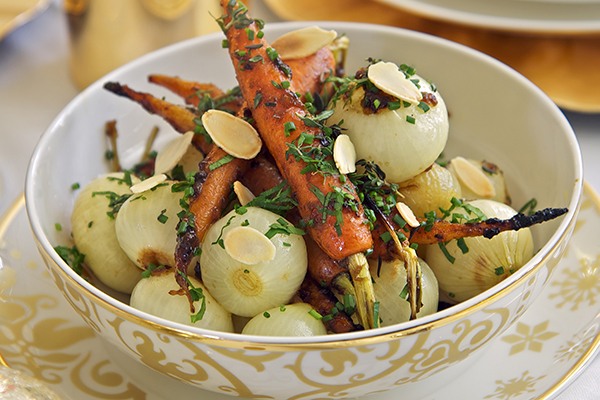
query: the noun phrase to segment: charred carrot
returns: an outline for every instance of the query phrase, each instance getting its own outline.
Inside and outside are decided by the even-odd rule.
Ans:
[[[152,114],[157,114],[167,121],[174,129],[181,133],[195,130],[197,125],[195,120],[198,116],[193,112],[183,107],[175,105],[164,100],[156,98],[150,94],[136,91],[125,85],[122,85],[116,82],[109,82],[104,85],[104,88],[116,94],[130,99],[138,103],[145,109]],[[208,154],[213,144],[208,143],[203,135],[194,135],[193,142],[204,154]]]
[[[188,202],[188,213],[179,220],[177,242],[175,254],[176,268],[179,273],[175,275],[177,282],[190,301],[190,309],[194,312],[193,302],[189,293],[186,277],[188,267],[208,228],[221,217],[221,213],[227,205],[233,183],[240,178],[251,164],[246,160],[231,157],[223,150],[214,145],[212,149],[199,165],[199,171],[195,174],[192,186],[193,194],[187,198]]]
[[[298,292],[298,294],[303,301],[313,306],[318,313],[323,317],[323,321],[328,331],[339,333],[349,332],[362,329],[362,327],[355,325],[342,307],[338,308],[338,301],[332,292],[327,288],[318,284],[308,276],[303,282]]]
[[[241,109],[243,103],[243,99],[239,93],[239,89],[235,88],[230,92],[226,93],[212,83],[202,83],[184,80],[177,77],[172,77],[164,75],[149,75],[148,81],[162,86],[182,97],[186,103],[198,107],[208,96],[214,103],[214,108],[225,110],[235,113]]]

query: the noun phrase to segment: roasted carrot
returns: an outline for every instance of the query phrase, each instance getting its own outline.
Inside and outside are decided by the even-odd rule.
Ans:
[[[336,61],[330,48],[326,46],[317,51],[317,52],[302,58],[287,60],[285,62],[293,72],[292,81],[296,89],[303,95],[308,92],[312,94],[317,93],[321,94],[324,88],[325,83],[325,79],[333,74],[336,68]]]
[[[157,114],[167,121],[174,129],[181,133],[195,130],[197,126],[195,120],[198,116],[193,112],[184,107],[178,106],[161,99],[156,98],[150,94],[136,91],[125,85],[122,85],[116,82],[109,82],[104,85],[104,88],[116,94],[130,99],[138,103],[145,109],[152,114]],[[205,139],[203,135],[194,135],[193,142],[196,147],[201,150],[204,154],[208,154],[212,146]]]
[[[229,1],[221,0],[226,14],[221,21],[228,40],[230,55],[234,63],[238,82],[243,95],[248,103],[262,139],[275,160],[284,177],[292,188],[299,204],[298,208],[309,233],[324,251],[333,259],[340,259],[369,250],[373,243],[357,194],[352,185],[335,171],[324,173],[306,173],[311,162],[298,153],[290,155],[289,151],[294,145],[297,149],[308,143],[315,150],[321,147],[320,139],[310,139],[323,137],[322,131],[305,120],[310,116],[296,94],[293,79],[290,84],[291,70],[274,55],[273,50],[259,33],[260,29],[238,6],[230,7]],[[299,142],[302,133],[309,143]],[[353,203],[355,210],[347,205]]]
[[[394,216],[398,213],[394,210],[388,218],[388,223],[392,225],[395,231],[403,233],[411,243],[420,244],[433,244],[462,238],[482,236],[487,238],[491,238],[504,231],[517,230],[554,219],[566,213],[569,209],[563,208],[545,208],[530,215],[518,214],[508,219],[489,218],[480,222],[462,223],[455,223],[438,219],[430,221],[420,218],[421,226],[405,230],[401,229],[394,221]],[[385,242],[379,238],[386,232],[385,224],[379,224],[373,231],[375,245],[371,257],[380,258],[387,260],[394,258],[394,252],[391,241]]]
[[[298,294],[303,301],[313,306],[320,315],[324,316],[323,321],[328,331],[337,333],[341,333],[359,330],[363,327],[355,325],[352,320],[343,310],[339,310],[336,306],[337,300],[333,293],[326,287],[320,285],[308,276],[303,282],[298,292]]]
[[[236,90],[232,90],[230,93],[226,93],[214,85],[209,83],[200,83],[181,79],[177,77],[171,77],[163,75],[151,75],[147,78],[151,82],[162,86],[177,94],[183,98],[187,104],[197,107],[205,96],[208,96],[218,104],[218,109],[227,110],[233,113],[238,112],[241,108],[243,103],[243,99]]]
[[[197,106],[198,104],[199,97],[197,96],[198,92],[206,93],[213,98],[223,95],[223,91],[215,85],[210,83],[202,83],[189,81],[181,79],[178,77],[156,74],[148,75],[148,81],[164,87],[175,93],[185,99],[185,103]]]
[[[176,280],[190,301],[190,307],[193,313],[193,303],[189,293],[186,279],[187,269],[196,249],[200,246],[205,234],[209,227],[221,217],[221,213],[227,205],[233,183],[241,177],[251,164],[246,160],[234,158],[224,164],[217,166],[229,155],[217,146],[213,146],[212,151],[199,163],[199,171],[195,174],[193,186],[193,194],[188,198],[189,213],[179,221],[177,243],[175,254],[176,268],[179,272],[176,276]]]

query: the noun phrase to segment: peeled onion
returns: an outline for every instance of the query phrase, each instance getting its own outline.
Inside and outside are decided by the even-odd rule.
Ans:
[[[131,194],[130,186],[122,181],[125,175],[119,172],[105,175],[95,179],[88,183],[79,194],[74,204],[71,216],[71,222],[73,238],[79,251],[85,255],[85,263],[99,280],[107,286],[115,290],[125,293],[130,293],[141,277],[141,272],[121,248],[117,239],[115,228],[115,219],[108,216],[107,212],[112,211],[109,207],[109,200],[105,195],[99,194],[93,195],[94,192],[112,192],[118,195]],[[132,184],[140,182],[138,178],[131,176]]]
[[[482,237],[473,237],[464,239],[468,252],[464,254],[457,244],[456,240],[447,243],[445,247],[450,256],[454,258],[453,264],[438,245],[428,245],[425,258],[427,262],[437,277],[441,291],[452,300],[459,302],[466,300],[484,291],[500,282],[520,268],[533,256],[533,240],[529,227],[515,231],[505,231],[490,239]],[[474,200],[467,203],[480,209],[488,218],[495,217],[502,219],[512,218],[517,212],[508,205],[491,200]],[[453,212],[467,215],[463,208],[456,208]]]
[[[386,172],[388,182],[402,182],[415,176],[432,165],[441,153],[445,146],[449,130],[448,115],[444,101],[438,92],[433,93],[431,85],[415,74],[411,79],[418,79],[421,93],[431,93],[438,101],[437,106],[431,106],[426,113],[414,104],[394,110],[383,108],[374,113],[370,110],[366,112],[362,105],[365,92],[362,86],[356,89],[347,103],[344,97],[331,106],[334,110],[334,114],[328,119],[328,123],[338,123],[343,120],[341,127],[346,129],[345,133],[349,136],[356,149],[357,159],[365,159],[375,162]],[[407,117],[414,118],[414,123],[407,122]]]
[[[406,270],[404,264],[400,259],[387,262],[383,262],[379,268],[377,261],[370,261],[371,276],[373,276],[375,296],[379,304],[379,316],[381,326],[388,326],[410,320],[411,313],[410,304],[407,299],[406,294],[402,293],[407,283],[407,279]],[[439,293],[437,280],[433,272],[424,260],[419,258],[418,261],[421,270],[422,307],[416,317],[422,317],[436,312],[438,308]]]
[[[242,334],[266,336],[314,336],[327,334],[326,328],[321,320],[310,314],[311,310],[314,311],[310,305],[305,303],[294,303],[269,309],[257,315],[248,322],[242,331]]]
[[[206,309],[201,319],[192,324],[188,299],[184,296],[168,294],[170,290],[178,290],[179,286],[175,280],[173,271],[163,274],[141,279],[134,289],[131,296],[130,305],[135,308],[153,315],[175,322],[191,326],[226,332],[233,332],[233,326],[231,314],[222,308],[201,282],[192,276],[188,277],[194,288],[201,289],[205,299]],[[201,311],[202,299],[194,302],[196,312]]]
[[[146,269],[150,264],[171,266],[175,266],[174,256],[177,236],[176,231],[179,220],[177,215],[182,209],[180,202],[183,196],[183,192],[171,193],[171,187],[174,182],[168,180],[165,185],[160,185],[131,197],[123,204],[116,220],[116,228],[117,238],[122,249],[139,268]],[[195,261],[190,264],[195,266]]]
[[[458,198],[462,197],[461,187],[457,179],[451,172],[435,163],[430,168],[410,179],[399,184],[399,192],[405,196],[400,200],[410,207],[415,215],[422,218],[426,212],[435,211],[439,216],[439,208],[449,209],[451,205],[451,201],[453,197]]]
[[[287,303],[298,289],[304,278],[307,268],[307,257],[306,248],[303,238],[296,234],[287,235],[277,234],[270,239],[275,249],[268,261],[251,257],[247,260],[240,256],[238,251],[228,250],[219,244],[221,239],[223,245],[227,243],[227,234],[232,231],[244,227],[256,230],[263,234],[270,230],[270,224],[276,224],[281,217],[269,211],[255,207],[248,207],[246,213],[242,215],[232,211],[213,225],[206,234],[203,242],[201,258],[201,270],[203,282],[220,304],[233,314],[248,317],[252,317],[268,309]],[[266,248],[264,253],[272,251]]]

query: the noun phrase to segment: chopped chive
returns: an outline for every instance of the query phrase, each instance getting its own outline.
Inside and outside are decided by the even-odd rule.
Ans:
[[[220,159],[209,165],[209,171],[212,171],[219,167],[228,163],[234,160],[236,158],[235,157],[229,154],[226,155]]]
[[[61,224],[57,223],[55,223],[55,229],[58,231],[62,231],[62,228]]]
[[[455,262],[455,258],[450,255],[446,247],[445,248],[445,243],[441,242],[438,242],[438,245],[440,249],[449,262],[453,264]]]
[[[323,318],[323,316],[315,310],[313,309],[312,309],[307,313],[310,315],[314,318],[318,320],[322,320]]]
[[[406,121],[412,124],[415,124],[416,120],[414,117],[410,116],[406,116]]]
[[[505,272],[503,267],[497,267],[499,268],[495,268],[495,271],[494,269],[495,274],[499,276],[500,275],[504,274],[504,272]]]
[[[160,214],[157,218],[157,219],[160,223],[165,224],[167,221],[168,220],[168,216],[165,215],[166,209],[163,209]]]
[[[417,107],[423,110],[423,112],[428,112],[430,109],[429,105],[426,103],[421,101],[418,105]]]
[[[76,190],[80,188],[80,184],[79,183],[75,183],[71,185],[71,189],[74,190]]]

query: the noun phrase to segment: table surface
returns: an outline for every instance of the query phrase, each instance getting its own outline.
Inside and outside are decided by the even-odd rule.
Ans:
[[[53,4],[37,18],[16,30],[0,41],[0,216],[4,213],[10,205],[22,192],[29,157],[40,135],[60,111],[79,92],[68,75],[68,40],[65,20],[58,6]],[[585,178],[596,190],[600,192],[600,114],[583,114],[564,112],[571,123],[581,144],[584,163]],[[561,400],[576,400],[597,399],[600,392],[600,358],[597,357],[572,384],[555,398]],[[278,20],[259,0],[253,0],[254,14],[268,22]]]

